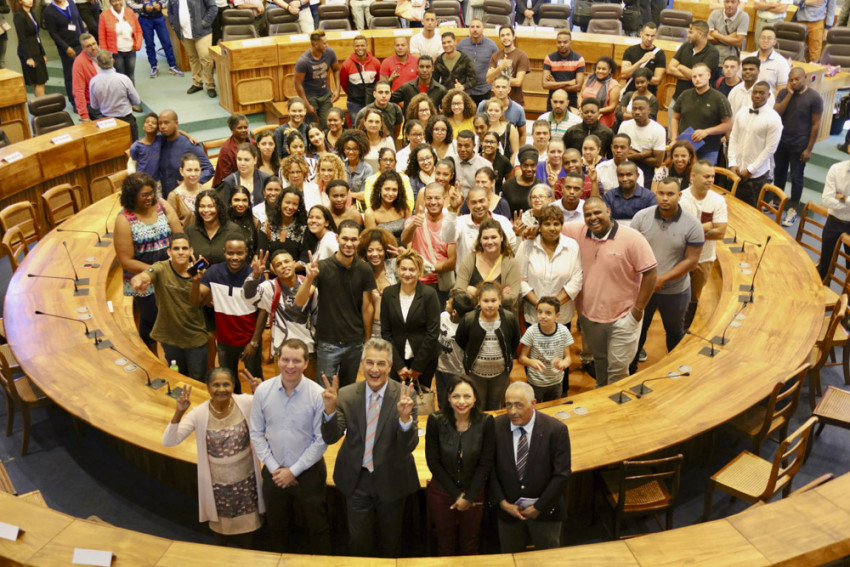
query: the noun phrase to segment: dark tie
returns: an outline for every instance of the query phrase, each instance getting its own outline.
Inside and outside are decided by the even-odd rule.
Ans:
[[[526,431],[522,426],[520,429],[520,437],[518,443],[516,461],[518,477],[521,481],[524,477],[528,456],[528,441]]]
[[[749,113],[758,115],[759,111],[751,108],[750,110],[749,108]]]

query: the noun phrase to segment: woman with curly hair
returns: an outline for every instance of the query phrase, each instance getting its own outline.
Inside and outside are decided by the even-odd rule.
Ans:
[[[403,192],[403,182],[399,174],[394,171],[386,171],[376,180],[371,200],[371,209],[366,212],[364,219],[364,224],[366,228],[380,227],[389,230],[394,236],[399,246],[401,234],[403,230],[405,219],[410,216],[411,212]]]
[[[345,180],[347,176],[344,163],[335,153],[328,152],[321,155],[317,160],[315,182],[321,192],[324,194],[329,183],[334,180]],[[326,197],[322,198],[323,203],[327,205]]]
[[[425,125],[431,117],[438,114],[437,108],[426,93],[420,93],[412,98],[405,110],[405,114],[406,122],[414,119],[418,120]]]
[[[286,136],[285,141],[288,152],[288,156],[297,156],[304,159],[308,167],[308,172],[305,179],[311,182],[315,177],[316,160],[306,154],[306,146],[305,139],[299,132],[291,131]],[[283,172],[281,172],[279,177],[284,178]]]
[[[412,187],[415,199],[418,194],[427,184],[435,181],[434,177],[436,165],[438,158],[435,149],[427,144],[422,143],[415,147],[412,151],[406,172]]]
[[[274,206],[267,210],[268,219],[260,225],[258,245],[258,250],[268,251],[270,258],[278,248],[287,250],[295,261],[305,262],[309,261],[308,252],[314,250],[317,243],[314,236],[307,228],[305,207],[302,193],[296,187],[286,187],[281,192],[276,201]]]
[[[456,146],[455,146],[453,129],[447,117],[442,115],[437,115],[428,120],[425,131],[426,142],[432,146],[440,159],[445,158],[453,158],[457,156]]]
[[[189,242],[196,258],[203,256],[211,265],[225,261],[224,250],[226,240],[232,235],[242,236],[240,228],[228,218],[228,209],[216,190],[205,190],[200,192],[196,200],[195,223],[187,226],[185,232],[189,238]]]
[[[679,140],[672,144],[670,152],[670,157],[665,160],[662,166],[656,168],[651,187],[654,193],[660,180],[666,177],[674,177],[680,180],[681,189],[683,190],[689,187],[692,167],[697,160],[695,152],[692,145],[687,140]]]
[[[374,319],[372,327],[372,337],[381,338],[380,315],[380,309],[382,294],[385,288],[398,283],[398,278],[396,266],[396,257],[398,253],[397,242],[391,233],[384,228],[377,227],[364,230],[361,234],[357,250],[358,256],[371,267],[377,286],[372,292],[372,300],[374,308]]]
[[[172,234],[182,232],[183,226],[176,212],[167,202],[156,197],[157,182],[144,172],[130,173],[122,183],[120,202],[122,209],[116,217],[113,242],[118,260],[123,269],[124,295],[133,297],[134,310],[139,314],[139,334],[147,346],[155,352],[157,343],[151,339],[150,334],[157,316],[157,309],[152,285],[144,292],[136,292],[129,283],[133,276],[147,269],[155,262],[168,259],[167,251]]]
[[[361,123],[357,128],[365,133],[369,146],[369,151],[363,156],[363,160],[372,168],[373,172],[378,170],[378,155],[381,150],[387,148],[395,151],[396,147],[392,138],[387,131],[380,111],[374,108],[371,108],[364,111],[364,116]]]
[[[452,127],[455,140],[460,130],[474,130],[473,121],[476,111],[476,106],[470,97],[463,91],[459,89],[452,89],[444,96],[441,107],[442,114],[447,117]]]
[[[277,150],[273,132],[269,130],[264,130],[256,135],[256,140],[257,146],[260,151],[260,157],[259,164],[257,169],[271,176],[278,175],[280,167],[280,158]]]
[[[363,198],[357,194],[362,192],[365,181],[373,172],[372,167],[363,160],[370,150],[368,139],[365,133],[359,130],[348,129],[343,131],[336,144],[337,155],[343,156],[343,162],[345,166],[346,178],[354,198]]]
[[[321,192],[317,184],[307,180],[309,172],[309,168],[305,159],[297,154],[292,154],[284,159],[281,166],[281,173],[288,186],[296,188],[303,194],[305,209],[309,209],[318,204],[322,204]]]
[[[362,202],[366,210],[370,209],[373,189],[376,182],[380,175],[387,171],[397,171],[396,153],[390,148],[382,148],[379,153],[378,165],[379,167],[378,171],[367,178],[364,187],[363,198]],[[403,173],[399,173],[403,183],[405,196],[409,207],[412,211],[414,204],[413,191],[408,177]]]

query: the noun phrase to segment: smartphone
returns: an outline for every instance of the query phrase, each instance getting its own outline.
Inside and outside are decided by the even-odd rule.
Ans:
[[[204,270],[209,266],[209,262],[203,258],[198,259],[193,265],[189,267],[187,271],[190,276],[195,276],[200,270]]]

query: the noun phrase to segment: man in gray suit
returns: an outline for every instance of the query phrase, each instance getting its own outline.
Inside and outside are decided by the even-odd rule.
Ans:
[[[337,488],[346,496],[350,539],[349,553],[356,556],[397,557],[402,533],[404,499],[419,488],[419,481],[412,453],[418,443],[417,411],[411,396],[414,391],[414,384],[404,385],[388,379],[392,365],[392,345],[385,340],[372,338],[364,345],[361,366],[365,381],[345,386],[340,390],[337,375],[331,382],[323,375],[325,389],[322,395],[325,407],[324,418],[321,428],[323,439],[329,446],[345,436],[338,453],[333,476]],[[376,526],[380,535],[375,549],[373,545]]]

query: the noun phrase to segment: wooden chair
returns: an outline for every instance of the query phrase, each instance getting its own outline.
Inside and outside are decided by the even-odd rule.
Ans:
[[[782,215],[789,201],[789,199],[783,190],[776,186],[771,184],[764,184],[759,195],[756,208],[760,211],[766,211],[775,216],[776,223],[780,224],[782,219]],[[777,207],[765,198],[770,195],[780,200]]]
[[[752,504],[761,501],[766,502],[782,490],[783,498],[790,494],[793,479],[803,464],[811,434],[811,430],[818,421],[818,417],[810,417],[803,425],[780,443],[772,462],[761,458],[748,451],[744,451],[710,478],[706,491],[703,520],[708,521],[710,517],[713,492],[715,488]]]
[[[46,217],[48,226],[51,229],[55,228],[60,224],[81,210],[80,201],[82,192],[82,188],[78,185],[73,186],[68,183],[55,186],[44,192],[41,196],[42,202]]]
[[[224,138],[202,142],[202,146],[207,156],[211,159],[218,156],[218,151],[210,152],[213,150],[219,150],[229,138],[230,137]]]
[[[850,246],[850,235],[846,234],[842,234],[837,242],[835,247],[832,251],[830,262],[824,281],[825,299],[825,305],[828,311],[835,305],[835,301],[833,297],[837,298],[838,293],[844,292],[850,284],[850,254],[846,251]],[[841,291],[836,292],[836,288]],[[825,291],[829,288],[829,292]]]
[[[0,379],[6,395],[6,408],[7,412],[6,429],[6,437],[10,437],[13,429],[15,407],[20,408],[23,421],[23,434],[21,456],[26,456],[28,448],[30,429],[30,409],[46,406],[51,402],[31,381],[24,373],[19,378],[15,378],[5,357],[0,353]]]
[[[815,409],[816,397],[822,395],[821,386],[821,369],[825,366],[832,350],[837,346],[844,347],[842,364],[844,372],[845,384],[850,385],[850,347],[847,334],[840,324],[848,312],[848,296],[845,292],[840,297],[829,318],[825,319],[817,340],[814,347],[812,357],[812,366],[809,381],[809,397],[811,410]]]
[[[535,69],[526,74],[522,87],[525,98],[525,108],[532,111],[536,111],[545,112],[547,98],[549,93],[542,85],[543,75],[543,71]]]
[[[718,191],[731,193],[735,197],[740,180],[740,176],[728,169],[715,166],[715,181],[712,188]],[[722,176],[726,183],[722,185],[718,183],[718,176]],[[730,185],[727,187],[724,185]]]
[[[813,259],[817,263],[820,259],[822,244],[822,233],[829,211],[821,205],[811,201],[806,203],[801,214],[795,239],[801,247],[805,249],[810,256],[814,255]],[[824,288],[824,303],[827,310],[831,311],[838,299],[838,293],[825,283]]]
[[[13,273],[16,271],[20,263],[19,259],[22,254],[25,258],[29,251],[29,247],[25,237],[21,229],[17,226],[14,226],[5,232],[0,242],[4,255],[8,256]]]
[[[112,193],[120,193],[122,189],[123,182],[128,175],[128,171],[126,169],[115,173],[108,176],[107,177],[112,187]]]
[[[672,457],[650,460],[623,462],[618,469],[601,473],[600,477],[603,483],[604,499],[613,512],[612,534],[614,539],[620,539],[620,525],[624,516],[641,516],[653,514],[662,529],[672,529],[674,508],[679,488],[681,466],[683,455],[679,454]],[[657,514],[666,510],[666,524],[662,525]]]
[[[264,131],[274,131],[277,127],[277,125],[271,124],[260,126],[252,130],[251,131],[251,135],[255,140],[258,134]]]
[[[833,386],[828,386],[821,399],[813,411],[813,415],[819,419],[819,425],[816,433],[816,437],[820,435],[825,425],[832,425],[846,429],[850,429],[850,391],[837,388]]]
[[[1,461],[0,464],[0,492],[2,492],[16,496],[17,492],[5,467]]]
[[[0,352],[6,359],[13,373],[21,371],[20,366],[7,342],[4,319],[0,317]]]
[[[803,382],[811,366],[808,361],[800,366],[785,380],[776,384],[765,405],[758,404],[734,418],[724,425],[737,436],[747,438],[752,444],[752,451],[757,457],[760,453],[760,448],[766,438],[778,431],[780,439],[786,437],[788,424],[796,409],[800,398]]]
[[[16,226],[20,228],[24,235],[28,244],[34,243],[38,241],[42,234],[35,207],[31,202],[26,201],[12,204],[0,210],[0,227],[4,234],[12,227]]]

